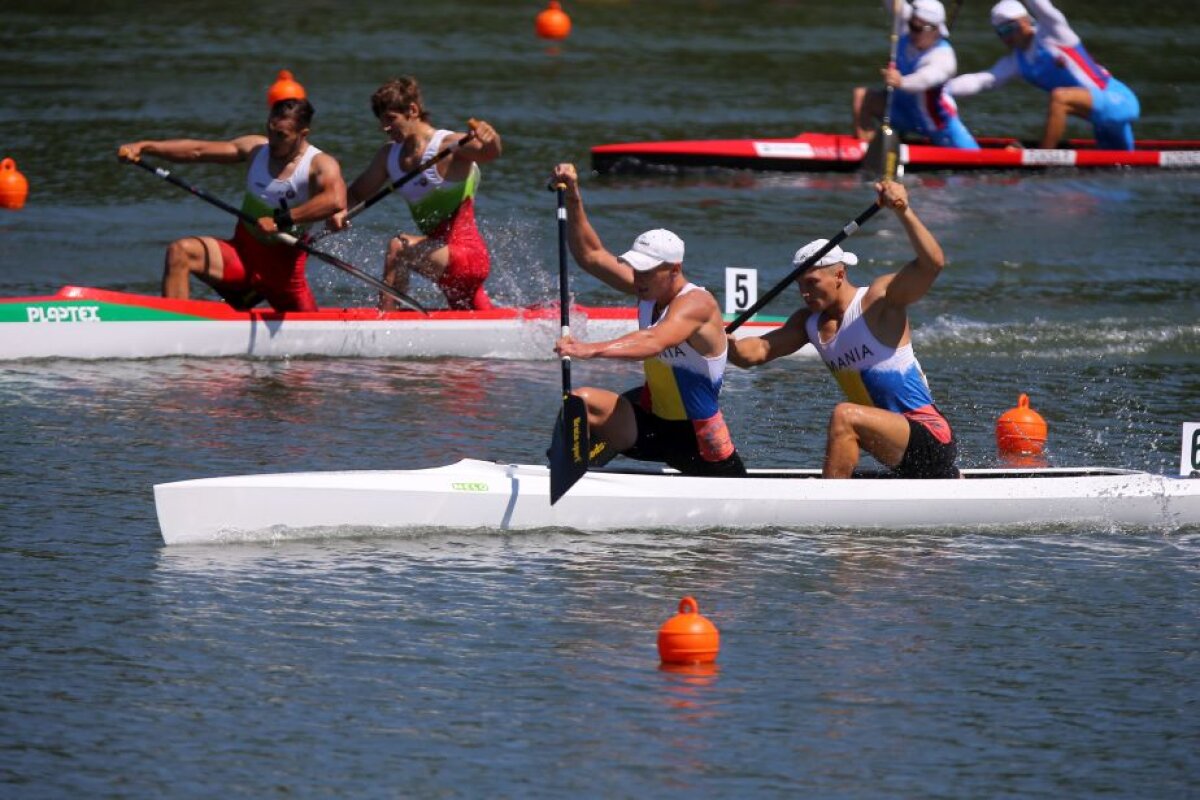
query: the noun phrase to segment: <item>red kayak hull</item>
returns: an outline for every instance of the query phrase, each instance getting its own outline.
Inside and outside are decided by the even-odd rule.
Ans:
[[[851,135],[804,133],[792,138],[663,141],[597,145],[591,149],[593,168],[597,173],[662,171],[689,168],[727,168],[778,171],[853,172],[863,168],[867,145]],[[1133,151],[1097,150],[1091,140],[1068,140],[1063,148],[1043,150],[1011,138],[981,138],[979,151],[915,144],[901,144],[900,163],[907,172],[946,170],[1044,170],[1050,168],[1146,168],[1177,169],[1200,168],[1200,140],[1140,140]]]

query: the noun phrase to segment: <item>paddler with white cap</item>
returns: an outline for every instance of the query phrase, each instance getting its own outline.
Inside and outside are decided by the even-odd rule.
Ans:
[[[1017,77],[1050,93],[1041,148],[1057,148],[1065,135],[1068,115],[1079,117],[1092,123],[1097,148],[1113,150],[1132,150],[1134,146],[1132,123],[1140,116],[1140,104],[1132,90],[1092,59],[1062,13],[1047,0],[1001,0],[991,8],[991,23],[997,35],[1011,51],[986,71],[960,75],[947,84],[947,90],[959,98],[995,88]]]
[[[643,362],[644,383],[622,394],[596,387],[583,387],[574,392],[585,401],[593,450],[589,458],[595,466],[619,453],[637,460],[665,463],[687,475],[740,477],[746,474],[718,402],[728,355],[723,316],[713,294],[689,281],[683,272],[684,243],[676,234],[661,228],[640,233],[629,250],[619,256],[608,250],[586,216],[575,166],[565,162],[555,167],[553,182],[565,186],[568,242],[571,254],[580,267],[615,290],[637,297],[638,330],[609,341],[584,342],[565,335],[556,342],[555,353],[574,359],[604,358]]]
[[[858,264],[857,256],[836,246],[796,279],[806,306],[793,313],[781,327],[760,337],[729,338],[729,362],[746,369],[793,353],[811,342],[849,399],[836,405],[830,417],[823,476],[827,478],[850,478],[863,448],[901,478],[957,478],[957,445],[949,424],[934,403],[924,373],[914,355],[907,309],[927,293],[945,265],[941,247],[910,206],[905,188],[897,182],[885,181],[876,184],[879,206],[892,210],[903,226],[916,257],[898,271],[876,278],[865,288],[853,285],[847,271]],[[799,266],[828,243],[820,238],[796,252],[793,262]]]
[[[956,56],[950,43],[944,6],[939,0],[916,0],[911,4],[900,2],[901,20],[907,27],[907,34],[900,38],[896,53],[896,63],[881,70],[885,83],[894,89],[889,122],[900,133],[914,133],[928,138],[934,145],[974,150],[980,149],[977,142],[960,119],[955,101],[944,89],[945,85],[957,72]],[[852,103],[856,135],[865,142],[873,139],[876,123],[884,117],[887,94],[883,89],[869,89],[860,86],[854,89]],[[884,4],[891,13],[893,0],[885,0]]]

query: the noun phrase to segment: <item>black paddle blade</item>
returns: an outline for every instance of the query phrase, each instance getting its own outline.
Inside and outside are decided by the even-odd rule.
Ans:
[[[878,130],[869,145],[861,167],[871,175],[875,175],[890,180],[894,180],[898,167],[900,140],[898,132],[889,125],[883,125]]]
[[[550,504],[555,504],[588,470],[589,441],[586,406],[581,398],[573,394],[565,396],[563,407],[556,422],[551,445],[547,453],[550,465]]]

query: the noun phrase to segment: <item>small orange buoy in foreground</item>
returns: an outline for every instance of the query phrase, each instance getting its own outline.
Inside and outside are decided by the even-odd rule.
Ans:
[[[24,175],[17,170],[15,161],[11,158],[5,158],[0,163],[0,207],[13,210],[21,209],[24,205],[28,194],[28,182]]]
[[[719,631],[708,619],[699,614],[697,601],[692,597],[687,595],[680,601],[678,613],[662,625],[659,631],[657,645],[662,662],[670,664],[699,664],[715,662],[719,651]]]
[[[559,0],[550,0],[546,9],[540,12],[535,19],[535,31],[538,37],[554,40],[561,40],[567,38],[571,29],[571,21],[568,15],[562,10]]]
[[[278,102],[288,99],[306,99],[306,93],[304,87],[295,80],[293,74],[288,70],[280,70],[274,83],[270,88],[267,95],[268,107],[274,106]]]
[[[996,424],[996,437],[998,449],[1001,455],[1041,455],[1047,436],[1047,425],[1044,419],[1035,411],[1029,407],[1029,397],[1023,393],[1019,396],[1018,405],[1002,414]]]

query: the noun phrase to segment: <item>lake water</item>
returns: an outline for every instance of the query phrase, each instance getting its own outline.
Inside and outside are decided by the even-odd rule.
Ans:
[[[164,361],[6,363],[0,369],[0,794],[13,797],[647,797],[1189,797],[1200,781],[1198,645],[1200,530],[1122,531],[1082,527],[990,532],[739,531],[425,535],[207,548],[163,548],[150,486],[170,479],[269,471],[422,467],[468,457],[539,462],[559,399],[557,362],[349,360]],[[46,294],[68,283],[156,294],[165,244],[188,233],[227,235],[233,224],[225,214],[114,160],[117,145],[138,138],[225,138],[262,129],[267,88],[280,68],[293,69],[318,109],[312,139],[356,175],[381,142],[366,101],[380,81],[407,72],[422,79],[435,121],[460,130],[471,116],[491,121],[505,137],[505,157],[486,167],[478,214],[494,255],[491,295],[506,304],[555,298],[555,201],[543,186],[556,161],[588,162],[588,147],[604,142],[846,131],[851,86],[872,81],[887,52],[886,22],[875,1],[851,7],[795,2],[570,2],[573,36],[552,46],[531,33],[539,3],[447,2],[404,8],[362,2],[77,4],[17,1],[0,14],[0,156],[13,156],[33,187],[26,209],[0,214],[0,295]],[[915,345],[939,404],[956,427],[965,466],[995,466],[994,422],[1024,391],[1050,425],[1049,462],[1177,470],[1180,423],[1200,420],[1200,258],[1196,252],[1197,172],[910,176],[912,203],[944,245],[951,264],[912,314]],[[798,246],[835,233],[873,200],[869,185],[854,176],[717,173],[584,180],[591,220],[614,251],[647,227],[670,227],[686,239],[688,274],[721,293],[725,266],[756,266],[763,287],[784,275]],[[1146,5],[1062,2],[1093,55],[1140,93],[1142,138],[1193,138],[1200,134],[1200,11],[1183,0]],[[818,363],[796,362],[727,375],[724,403],[735,439],[750,465],[819,465],[835,386]],[[716,671],[660,670],[654,636],[688,594],[723,632]],[[1045,97],[1016,85],[959,104],[965,121],[979,135],[1037,135]],[[881,213],[849,242],[861,282],[899,267],[910,255],[897,222]],[[376,271],[387,234],[407,224],[396,199],[363,215],[336,252]],[[961,69],[986,68],[1001,52],[981,6],[966,5],[954,32]],[[369,303],[373,291],[315,263],[309,271],[321,303]],[[231,200],[239,195],[240,169],[181,165],[177,174]],[[639,381],[636,365],[577,363],[575,381],[623,389]],[[576,298],[594,306],[627,302],[575,270]],[[789,291],[771,309],[784,314],[798,301]],[[433,305],[438,293],[417,282],[413,293]]]

